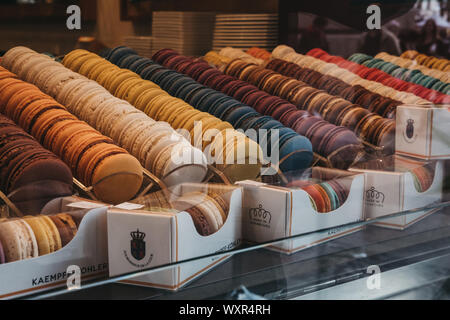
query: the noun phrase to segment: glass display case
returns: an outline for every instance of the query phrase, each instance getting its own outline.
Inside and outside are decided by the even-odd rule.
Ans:
[[[450,108],[449,11],[438,1],[380,1],[381,19],[382,28],[369,28],[367,2],[318,0],[314,2],[260,1],[226,1],[184,0],[156,1],[79,1],[82,27],[68,31],[66,25],[68,1],[6,2],[1,6],[0,72],[0,299],[66,300],[85,299],[194,300],[343,300],[450,299]]]
[[[218,299],[238,300],[243,299],[420,299],[448,299],[450,294],[449,289],[449,267],[450,202],[446,201],[435,205],[350,224],[342,227],[361,228],[360,231],[320,244],[314,245],[292,254],[271,250],[271,246],[279,246],[296,239],[306,238],[312,234],[297,235],[284,239],[255,244],[245,243],[235,249],[213,254],[113,277],[81,282],[81,289],[66,287],[23,296],[23,298],[40,299]],[[165,271],[198,265],[198,261],[206,258],[221,262],[211,270],[175,290],[152,287],[142,282],[142,277],[160,274]],[[397,230],[379,227],[374,224],[396,217],[405,217],[430,210],[434,212],[406,230]],[[330,240],[340,227],[311,232],[327,235]]]

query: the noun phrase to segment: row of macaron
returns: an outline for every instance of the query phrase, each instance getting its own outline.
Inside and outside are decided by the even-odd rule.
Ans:
[[[262,114],[271,116],[296,132],[306,137],[311,141],[314,151],[324,157],[335,154],[333,165],[340,168],[347,168],[354,159],[361,146],[355,134],[344,127],[339,127],[322,120],[303,110],[299,110],[296,106],[285,100],[261,90],[255,86],[229,75],[225,75],[220,71],[201,61],[195,61],[190,58],[182,56],[173,51],[166,51],[154,54],[154,59],[167,67],[190,76],[199,82],[211,88],[222,92],[251,107]],[[271,85],[276,84],[283,91],[285,83],[274,81]],[[243,60],[234,60],[245,64]],[[315,126],[308,126],[314,122]],[[249,115],[253,111],[249,110]]]
[[[221,55],[218,53],[214,51],[208,51],[202,58],[210,64],[216,66],[220,66],[228,64],[232,59],[228,57]]]
[[[429,68],[425,66],[420,64],[415,60],[408,59],[386,53],[387,52],[381,52],[377,54],[376,53],[375,58],[379,58],[397,65],[403,68],[418,70],[423,74],[440,80],[445,83],[448,83],[450,80],[450,76],[449,72],[450,70],[450,66],[448,71],[441,71],[441,70]],[[432,57],[433,59],[440,60],[436,58]]]
[[[353,86],[359,85],[371,91],[405,104],[427,104],[429,101],[419,97],[410,92],[399,91],[391,87],[376,81],[372,78],[367,79],[339,65],[325,61],[310,55],[303,55],[298,53],[291,47],[284,45],[278,45],[272,52],[272,57],[292,62],[302,67],[310,68],[323,74],[334,76]]]
[[[342,126],[351,130],[362,139],[376,146],[383,147],[385,152],[389,154],[393,152],[395,127],[395,121],[391,119],[386,119],[368,110],[339,97],[331,95],[324,91],[315,88],[295,79],[284,76],[272,70],[238,60],[234,60],[226,67],[225,72],[235,76],[244,81],[252,83],[263,90],[286,99],[298,107],[306,109],[310,114],[318,114],[325,120],[338,126]],[[319,120],[305,119],[303,122],[305,129],[311,130],[321,122]],[[311,133],[311,139],[318,135],[319,141],[323,146],[324,140],[318,134],[320,131],[312,132]]]
[[[430,162],[425,164],[403,158],[401,159],[395,156],[386,158],[381,161],[377,159],[359,163],[356,165],[357,169],[390,171],[407,173],[411,174],[415,188],[419,193],[427,191],[433,183],[435,174],[435,162]],[[374,190],[369,190],[370,196],[374,194]]]
[[[98,83],[68,69],[61,64],[29,49],[17,47],[10,50],[6,53],[2,63],[18,73],[19,77],[37,85],[40,89],[54,97],[57,101],[66,106],[71,113],[83,120],[132,154],[141,164],[145,168],[169,185],[190,181],[197,182],[202,181],[206,174],[206,159],[201,150],[193,147],[183,136],[179,134],[165,122],[157,122],[125,101],[117,98],[112,95]],[[105,66],[94,71],[105,76],[111,75],[103,71]],[[115,76],[106,78],[108,83],[112,82],[118,86]]]
[[[423,73],[417,69],[409,69],[398,65],[392,62],[385,60],[385,54],[378,54],[374,57],[361,53],[355,53],[348,58],[348,60],[370,68],[375,68],[384,72],[398,79],[411,83],[417,84],[429,89],[438,91],[448,95],[450,92],[450,83],[444,81],[440,81],[438,78],[432,77]]]
[[[339,96],[353,103],[363,107],[386,118],[394,118],[396,111],[396,107],[402,103],[380,95],[380,94],[372,92],[359,85],[353,86],[336,77],[326,75],[311,69],[300,66],[294,63],[279,59],[273,59],[267,63],[265,67],[281,74],[285,76],[293,78],[308,84],[317,89],[325,91],[331,95]]]
[[[428,69],[410,60],[390,55],[386,53],[382,52],[375,57],[391,62],[396,63],[404,68],[409,68],[413,70],[400,69],[394,66],[385,64],[385,68],[389,68],[396,69],[396,75],[404,80],[408,80],[414,76],[413,82],[420,84],[420,86],[409,86],[408,91],[425,98],[430,101],[439,103],[447,101],[445,95],[443,98],[441,93],[448,94],[448,85],[449,76],[448,72],[444,72],[437,70]],[[224,58],[241,57],[241,59],[246,58],[248,62],[252,62],[250,58],[246,57],[247,54],[254,56],[254,50],[244,53],[241,49],[229,48],[223,52]],[[382,90],[384,87],[376,88],[380,93],[384,91],[391,97],[406,103],[415,103],[420,101],[413,102],[414,98],[409,97],[403,93],[403,94],[390,90]],[[218,67],[226,63],[222,57],[222,60],[216,59],[210,62]],[[377,73],[371,73],[367,79],[378,78],[384,78],[383,74]],[[333,56],[328,59],[338,61],[337,65],[343,64],[342,58]],[[300,65],[308,67],[315,62],[307,59]],[[286,47],[282,45],[275,49],[277,51],[275,57],[281,53],[278,51],[285,51]],[[403,91],[405,84],[400,82],[396,82],[391,79],[390,85],[399,85],[403,84]],[[325,71],[330,71],[331,66],[322,66]],[[356,80],[347,74],[347,80]],[[305,59],[304,55],[298,55],[296,58]],[[370,86],[366,81],[365,85],[369,90]],[[424,90],[425,86],[426,87],[434,90]],[[266,57],[269,57],[267,52],[266,50]],[[336,72],[335,76],[340,76]],[[253,63],[257,63],[256,59]],[[437,79],[430,79],[432,77]],[[264,49],[258,49],[264,51]]]
[[[201,84],[187,76],[162,66],[151,60],[126,51],[128,49],[119,47],[112,50],[107,58],[120,66],[138,72],[142,78],[153,81],[170,94],[183,100],[199,110],[213,115],[232,124],[237,129],[241,129],[248,133],[248,129],[254,129],[256,134],[251,137],[262,145],[267,142],[266,146],[268,151],[278,148],[280,161],[279,168],[284,172],[308,167],[312,159],[312,147],[310,141],[289,128],[284,127],[281,123],[268,116],[263,116],[252,108],[222,93]],[[269,145],[272,133],[275,129],[279,130],[279,135],[275,145]],[[164,53],[168,49],[162,49],[159,54]],[[266,151],[265,156],[270,155]],[[123,52],[123,56],[118,54]],[[272,164],[277,165],[276,161]]]
[[[258,59],[265,60],[270,60],[271,58],[271,53],[268,51],[264,49],[256,47],[252,47],[247,50],[246,53]]]
[[[449,73],[444,70],[447,68],[450,70],[450,64],[449,60],[445,59],[440,59],[430,56],[419,54],[415,51],[416,54],[418,54],[419,60],[409,59],[402,57],[391,55],[385,52],[381,52],[376,55],[375,58],[379,58],[393,63],[403,68],[418,70],[424,74],[431,77],[438,79],[445,83],[449,82],[450,77]],[[246,53],[258,58],[265,60],[271,60],[271,53],[265,49],[257,48],[252,48],[246,51]],[[435,64],[437,68],[431,69],[424,65],[418,63],[420,61],[430,62],[431,66]],[[216,64],[218,64],[222,61],[216,60]],[[409,50],[404,53],[410,52]]]
[[[401,58],[410,59],[408,60],[413,60],[417,63],[426,67],[439,70],[441,71],[448,72],[450,71],[450,60],[443,58],[438,58],[421,53],[420,53],[415,50],[407,50],[400,55]]]
[[[85,122],[79,120],[51,97],[43,93],[34,85],[12,77],[1,80],[0,107],[0,113],[4,114],[30,134],[44,147],[51,151],[67,164],[74,177],[87,186],[93,186],[94,193],[100,200],[111,203],[119,203],[128,200],[134,196],[141,186],[143,178],[141,164],[124,149],[116,145],[112,139],[103,135]],[[69,174],[62,175],[62,167],[60,166],[61,179],[69,179]],[[49,178],[53,175],[48,172]],[[59,168],[55,166],[55,172]]]
[[[30,135],[8,118],[0,114],[0,189],[6,194],[10,194],[37,182],[46,180],[50,183],[59,183],[68,185],[72,185],[72,173],[68,166],[53,153],[43,147]],[[2,90],[3,80],[0,80],[0,90]]]
[[[259,153],[257,144],[249,139],[243,134],[234,130],[231,124],[206,113],[197,110],[182,100],[171,96],[153,82],[143,79],[137,74],[127,69],[122,69],[95,54],[82,50],[76,50],[66,55],[62,63],[67,67],[86,76],[104,86],[112,94],[119,98],[123,99],[155,120],[168,122],[175,129],[185,131],[188,139],[196,146],[208,155],[210,150],[215,150],[214,154],[216,165],[220,170],[224,170],[229,178],[234,181],[239,175],[232,170],[241,172],[245,167],[231,166],[227,168],[223,165],[230,157],[227,153],[235,153],[240,148],[248,148],[245,153],[249,156],[243,163],[247,169],[241,178],[255,178],[259,169],[258,161]],[[194,174],[199,168],[183,166],[187,172],[181,173],[186,177]],[[117,81],[108,84],[107,78],[120,80],[118,85],[114,85]],[[104,68],[106,72],[96,73],[94,68]],[[219,133],[207,139],[203,139],[211,132]],[[138,139],[145,138],[142,133]]]
[[[66,213],[61,213],[53,215],[26,216],[22,218],[6,219],[0,220],[0,264],[33,258],[55,252],[66,246],[76,235],[78,227],[72,216]]]
[[[320,182],[316,183],[310,180],[293,180],[286,185],[291,188],[299,188],[307,192],[310,197],[311,203],[315,211],[322,213],[327,213],[335,210],[339,208],[347,199],[349,191],[338,179],[335,179],[324,182]]]
[[[265,61],[263,59],[257,58],[250,54],[243,51],[243,50],[231,47],[224,47],[226,48],[222,48],[218,53],[220,57],[226,57],[230,59],[238,59],[243,60],[249,63],[260,64],[261,64]]]
[[[338,56],[330,55],[322,49],[317,48],[310,50],[307,54],[308,56],[312,56],[321,60],[332,63],[348,70],[355,74],[356,74],[365,79],[373,80],[399,91],[404,92],[412,93],[416,96],[434,103],[444,103],[450,99],[450,96],[435,90],[429,89],[421,85],[415,84],[396,78],[385,72],[376,68],[370,68],[351,61]]]
[[[364,87],[358,84],[352,85],[343,81],[337,76],[328,75],[312,69],[303,64],[301,66],[295,63],[279,59],[266,59],[267,61],[263,64],[267,68],[278,72],[286,76],[292,77],[308,84],[318,89],[327,91],[329,94],[339,96],[354,103],[362,106],[384,117],[391,118],[395,117],[396,108],[401,102],[371,91]],[[226,57],[212,61],[206,56],[212,54],[211,51],[203,58],[209,63],[223,70],[230,61],[226,62],[224,58],[231,59]],[[271,53],[263,49],[258,49],[264,51],[271,56]],[[246,51],[250,54],[254,54],[254,51]],[[220,56],[217,52],[216,55]]]
[[[163,191],[158,191],[135,199],[133,203],[144,205],[144,210],[155,211],[175,212],[183,211],[187,212],[191,217],[198,233],[203,236],[208,236],[218,231],[225,223],[229,213],[229,206],[227,201],[220,195],[214,192],[189,192],[173,199]]]

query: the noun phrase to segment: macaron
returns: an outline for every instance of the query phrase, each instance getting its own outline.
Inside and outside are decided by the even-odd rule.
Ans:
[[[177,199],[172,203],[174,207],[179,210],[188,212],[192,218],[195,226],[200,235],[207,236],[216,232],[224,225],[223,213],[223,209],[219,206],[218,202],[206,194],[198,192],[194,192],[185,194]]]
[[[21,219],[11,220],[0,223],[0,241],[2,245],[6,262],[12,262],[26,259],[38,257],[38,248],[37,241],[32,229],[27,222]]]
[[[46,216],[39,216],[35,217],[27,216],[23,218],[30,226],[36,238],[37,244],[38,244],[39,256],[45,255],[56,251],[61,249],[61,240],[60,235],[56,227],[50,218]]]
[[[51,215],[47,217],[53,222],[57,229],[59,233],[61,240],[61,244],[64,248],[75,236],[77,232],[77,226],[71,215],[66,213],[60,213],[56,215]]]

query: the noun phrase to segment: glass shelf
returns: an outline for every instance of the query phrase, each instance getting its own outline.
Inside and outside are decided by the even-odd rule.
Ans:
[[[233,250],[200,257],[121,276],[82,282],[80,290],[70,290],[63,288],[23,297],[27,299],[231,299],[258,297],[268,299],[368,299],[422,298],[441,299],[450,298],[450,200],[434,205],[348,225],[350,227],[364,227],[362,230],[334,240],[314,246],[290,255],[268,250],[269,246],[308,236],[310,233],[258,244],[244,244]],[[132,281],[145,275],[198,262],[201,258],[212,257],[219,259],[230,255],[230,258],[176,291],[145,287],[122,283]],[[437,211],[402,231],[378,227],[372,224],[397,216],[404,216],[433,209]],[[369,266],[379,266],[381,273],[380,289],[368,290],[367,283],[370,274]],[[331,229],[315,232],[331,232]]]

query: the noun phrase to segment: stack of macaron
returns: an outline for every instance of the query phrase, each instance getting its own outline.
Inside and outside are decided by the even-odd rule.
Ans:
[[[432,184],[434,179],[434,171],[433,167],[425,165],[426,166],[419,166],[411,170],[410,171],[413,177],[416,190],[419,192],[424,192],[428,190]]]
[[[228,215],[228,205],[222,197],[216,194],[210,194],[199,192],[190,192],[183,195],[172,202],[172,207],[179,211],[185,211],[190,214],[197,232],[203,236],[208,236],[218,231],[224,224]]]
[[[66,66],[86,75],[104,86],[114,95],[127,101],[154,119],[161,121],[166,121],[174,128],[178,130],[191,141],[193,145],[204,151],[219,170],[223,170],[231,180],[238,179],[238,172],[246,178],[255,178],[259,173],[260,168],[259,159],[261,155],[259,146],[241,133],[234,130],[231,124],[221,120],[207,113],[197,110],[182,100],[171,96],[154,83],[143,79],[133,72],[127,69],[121,69],[107,60],[103,59],[92,53],[78,50],[68,54],[63,61]],[[96,78],[92,73],[90,68],[85,66],[93,60],[97,61],[96,65],[110,67],[109,72],[114,79],[120,79],[120,83],[117,87],[103,80],[100,75]],[[223,152],[222,143],[228,146],[230,153],[244,151],[245,156],[240,163],[237,158],[233,163],[225,163],[225,158],[230,160],[230,156]],[[82,53],[84,61],[78,70],[73,67],[74,55]],[[140,62],[132,55],[127,55],[127,59],[122,60],[127,67],[131,61]],[[118,61],[115,54],[120,53],[128,48],[119,48],[124,50],[116,50],[117,48],[111,51],[113,61]],[[195,171],[191,168],[184,176],[192,175]],[[213,151],[214,158],[210,157],[209,151]],[[147,72],[150,68],[145,68],[142,72]],[[166,130],[158,134],[167,134]],[[206,157],[202,153],[200,156]],[[223,166],[229,164],[233,166]]]
[[[383,71],[376,68],[370,68],[337,56],[330,55],[321,49],[317,48],[309,51],[307,55],[311,56],[324,61],[329,62],[346,69],[358,75],[362,78],[374,81],[383,84],[401,92],[411,93],[416,96],[435,103],[444,103],[450,100],[450,96],[449,96],[437,91],[429,89],[421,85],[411,83],[398,79]],[[383,60],[382,63],[386,63]]]
[[[183,72],[179,67],[181,65],[185,66],[185,72],[199,82],[216,90],[220,91],[253,108],[258,112],[272,117],[301,135],[305,136],[311,141],[314,151],[324,157],[339,153],[335,156],[333,165],[343,168],[348,166],[354,161],[356,154],[360,149],[360,143],[354,133],[343,127],[338,127],[311,115],[303,110],[298,110],[296,106],[283,99],[271,95],[246,82],[237,79],[229,75],[224,75],[221,71],[197,61],[193,61],[189,58],[181,56],[172,51],[172,56],[166,50],[164,54],[165,59],[161,59],[156,52],[154,59],[170,68]],[[234,60],[241,64],[259,67],[255,65],[247,63],[241,60]],[[201,71],[192,72],[188,71],[196,69]],[[352,148],[342,148],[342,147],[352,146]],[[217,82],[218,78],[222,81]],[[314,126],[308,126],[314,124]]]
[[[185,211],[191,215],[195,227],[199,234],[203,236],[207,236],[216,232],[223,226],[227,218],[229,210],[229,206],[226,200],[221,196],[214,192],[208,191],[207,193],[199,192],[190,192],[186,193],[181,196],[168,195],[163,190],[137,198],[132,202],[144,205],[143,210],[176,213],[180,211]]]
[[[420,64],[415,60],[408,59],[392,55],[385,52],[380,52],[374,57],[377,58],[385,60],[383,61],[388,61],[401,67],[409,69],[418,70],[424,74],[431,77],[438,79],[443,82],[448,83],[450,80],[450,72],[449,74],[450,68],[450,62],[445,59],[439,59],[432,57],[431,58],[435,59],[438,64],[441,63],[444,67],[448,63],[449,66],[448,71],[445,71],[438,69],[434,68],[430,68]]]
[[[64,213],[50,216],[41,215],[39,216],[29,216],[19,219],[7,219],[0,222],[0,263],[6,263],[38,257],[58,251],[69,243],[75,236],[77,232],[77,226],[72,217],[68,214]]]
[[[440,58],[440,59],[435,57],[422,54],[414,50],[408,50],[404,52],[403,52],[400,57],[403,58],[413,60],[420,65],[422,65],[428,68],[430,68],[446,72],[450,72],[450,60],[444,58]]]
[[[298,122],[294,123],[297,132],[304,134],[319,145],[319,150],[327,143],[325,137],[319,133],[331,126],[319,125],[328,122],[335,125],[332,131],[333,140],[337,138],[336,131],[346,132],[340,125],[351,130],[362,139],[377,146],[384,147],[387,154],[393,153],[395,126],[395,121],[391,119],[386,119],[342,98],[334,96],[305,84],[295,79],[281,75],[272,70],[266,69],[260,66],[249,64],[239,60],[235,60],[226,67],[225,72],[255,85],[261,89],[272,94],[286,99],[301,109],[305,109],[311,114],[318,114],[323,120],[318,117],[306,117]],[[349,134],[345,133],[346,139],[350,138]],[[317,126],[323,126],[316,131]]]
[[[41,193],[29,194],[28,201],[35,199],[39,201],[40,198],[54,198],[65,195],[70,192],[72,181],[72,175],[71,171],[67,165],[53,153],[42,147],[34,138],[19,127],[13,121],[0,114],[0,189],[6,194],[14,193],[16,202],[21,210],[20,204],[24,199],[18,201],[20,197],[17,190],[21,190],[20,192],[23,196],[27,196],[24,192],[28,190],[29,186],[45,180],[48,189]],[[0,99],[5,99],[4,93],[9,87],[5,86],[5,82],[9,79],[0,80]],[[45,193],[50,189],[50,194]]]
[[[68,69],[61,64],[22,46],[8,50],[2,63],[12,70],[16,70],[19,77],[33,83],[45,92],[52,96],[72,113],[108,137],[109,144],[117,143],[125,149],[115,146],[123,152],[126,150],[133,155],[133,160],[138,159],[141,165],[131,164],[133,170],[141,169],[138,177],[140,182],[142,175],[142,166],[169,185],[185,182],[199,182],[203,180],[207,171],[205,158],[202,152],[192,146],[189,142],[166,123],[157,122],[125,101],[117,98],[112,95],[98,83]],[[108,87],[119,85],[115,76],[107,78],[108,67],[115,67],[110,64],[106,66],[102,65],[92,71],[101,75],[102,79],[108,78]],[[76,65],[80,66],[87,56],[83,50],[81,56],[71,66],[78,69]],[[126,180],[132,180],[131,175]]]
[[[100,200],[111,203],[119,203],[131,199],[141,187],[143,177],[142,168],[138,161],[125,150],[119,147],[109,138],[101,134],[86,123],[78,119],[52,98],[46,95],[33,85],[14,78],[7,78],[0,81],[0,112],[11,119],[36,139],[40,144],[60,157],[68,166],[70,170],[57,159],[52,160],[52,167],[48,170],[37,170],[41,175],[46,171],[49,178],[66,181],[71,180],[70,169],[76,178],[87,186],[92,186],[94,193]],[[51,156],[39,151],[34,157],[41,159]],[[25,157],[30,157],[29,153],[22,152],[14,163]],[[26,170],[21,173],[25,177]]]
[[[318,212],[323,213],[327,213],[335,210],[339,208],[346,200],[348,196],[348,190],[338,179],[334,179],[325,182],[315,183],[309,180],[294,180],[288,183],[287,187],[295,188],[299,188],[307,192],[310,197],[313,208]]]
[[[267,63],[265,67],[288,77],[291,77],[308,84],[317,89],[325,91],[332,95],[339,96],[353,103],[363,107],[386,118],[392,118],[395,116],[396,108],[401,102],[385,97],[377,93],[372,92],[365,88],[359,85],[353,86],[343,81],[339,78],[323,74],[309,68],[301,67],[294,63],[279,59],[274,59]]]
[[[411,69],[405,68],[384,59],[387,56],[383,53],[374,57],[361,53],[355,53],[348,58],[348,60],[370,68],[374,68],[382,71],[396,78],[410,83],[414,83],[423,87],[446,94],[450,94],[450,83],[443,82],[436,78],[426,75],[417,69]]]
[[[229,63],[232,59],[225,56],[223,56],[214,51],[210,51],[202,57],[203,60],[207,62],[211,65],[213,65],[217,67],[220,67]]]
[[[258,59],[265,60],[270,60],[271,58],[271,53],[268,51],[264,49],[256,47],[252,47],[245,52],[248,54],[249,54]]]
[[[171,204],[166,194],[166,190],[162,190],[154,192],[137,198],[133,199],[132,203],[143,205],[142,209],[147,211],[162,212],[176,213],[177,211]]]
[[[128,66],[132,70],[140,71],[142,78],[150,80],[158,84],[163,89],[172,95],[185,101],[200,111],[211,114],[219,118],[232,124],[234,128],[244,130],[253,129],[256,135],[250,137],[254,140],[259,140],[260,144],[270,140],[270,136],[274,129],[280,129],[279,138],[276,145],[268,147],[269,151],[279,147],[279,160],[283,159],[279,164],[279,168],[284,172],[308,167],[312,159],[312,146],[308,139],[299,135],[291,129],[285,127],[279,122],[270,117],[263,116],[252,108],[243,104],[236,100],[222,93],[209,88],[182,74],[166,68],[147,58],[147,61],[139,62],[145,65],[144,69],[136,66]],[[164,49],[155,54],[156,59],[159,59],[166,55],[173,56],[173,51],[169,49]],[[201,65],[209,68],[208,63],[202,62]],[[195,72],[195,68],[190,68],[193,73],[202,71],[200,69]],[[271,163],[276,166],[279,163]],[[118,66],[127,67],[126,65],[120,65]],[[189,64],[183,64],[187,67]],[[270,154],[264,154],[270,157]],[[266,129],[261,131],[258,129]]]
[[[219,55],[227,57],[231,59],[240,59],[245,61],[249,63],[260,64],[261,64],[265,61],[263,60],[255,57],[247,53],[240,49],[230,47],[226,47],[222,49],[219,51]]]
[[[295,63],[300,66],[312,69],[326,75],[337,77],[347,83],[354,86],[359,85],[371,91],[405,104],[427,104],[430,102],[409,92],[399,91],[392,88],[381,83],[364,78],[343,67],[336,64],[321,60],[315,57],[296,53],[294,49],[285,45],[280,45],[273,50],[272,55],[273,57]]]

